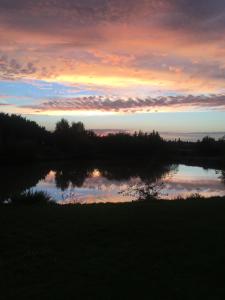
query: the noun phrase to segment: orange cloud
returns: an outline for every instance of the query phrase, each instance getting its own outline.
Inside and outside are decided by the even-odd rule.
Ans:
[[[0,80],[20,80],[35,79],[74,85],[84,85],[90,88],[100,90],[106,94],[135,97],[140,96],[154,96],[155,90],[162,95],[178,93],[205,94],[213,93],[218,94],[224,91],[225,77],[225,44],[224,40],[225,24],[225,5],[223,1],[165,0],[158,1],[112,0],[95,1],[49,0],[33,1],[25,0],[13,1],[0,1]]]

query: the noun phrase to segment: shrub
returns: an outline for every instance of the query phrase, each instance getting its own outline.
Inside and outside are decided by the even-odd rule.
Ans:
[[[15,205],[43,205],[52,204],[54,203],[51,198],[48,194],[42,191],[31,191],[29,190],[13,196],[9,199],[8,203]]]

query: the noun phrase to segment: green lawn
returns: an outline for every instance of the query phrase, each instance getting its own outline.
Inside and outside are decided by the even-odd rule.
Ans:
[[[208,299],[212,300],[225,299],[225,199],[212,199],[214,200],[162,201],[150,203],[138,203],[111,205],[67,206],[63,207],[53,206],[0,206],[0,226],[1,230],[0,251],[0,284],[1,288],[0,295],[1,300],[12,299],[48,300],[67,299],[114,299],[182,299]]]

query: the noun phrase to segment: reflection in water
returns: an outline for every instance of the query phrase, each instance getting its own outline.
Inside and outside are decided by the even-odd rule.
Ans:
[[[223,183],[225,184],[225,171],[221,171],[221,177],[220,177]]]
[[[56,186],[57,187],[63,191],[67,190],[71,185],[73,188],[78,187],[82,187],[84,181],[86,177],[88,177],[91,170],[90,166],[89,166],[85,164],[78,164],[80,165],[73,166],[69,165],[65,165],[61,168],[56,170],[55,174],[55,178]]]
[[[36,166],[38,165],[23,167],[4,167],[1,171],[0,177],[1,183],[0,195],[2,199],[29,189],[47,192],[50,196],[58,202],[63,204],[68,203],[86,203],[117,202],[132,201],[132,196],[124,196],[120,193],[127,190],[132,186],[152,183],[156,181],[160,181],[164,182],[163,197],[172,198],[179,196],[187,196],[193,193],[199,193],[204,196],[225,195],[225,172],[212,169],[206,169],[182,165],[172,165],[158,164],[150,162],[116,162],[109,162],[61,163]]]
[[[35,165],[23,166],[1,166],[0,171],[0,200],[3,199],[8,198],[11,196],[18,194],[35,186],[43,179],[46,177],[49,172],[49,168],[47,166],[34,164]]]
[[[216,196],[225,196],[225,185],[221,182],[219,173],[222,173],[212,169],[207,170],[202,168],[197,167],[193,167],[183,165],[179,165],[178,171],[173,176],[169,178],[165,178],[164,182],[166,183],[165,188],[168,194],[167,198],[175,198],[178,196],[186,197],[194,193],[198,193],[205,197]]]

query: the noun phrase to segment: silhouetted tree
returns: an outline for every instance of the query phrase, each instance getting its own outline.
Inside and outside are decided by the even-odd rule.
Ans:
[[[67,120],[65,119],[61,119],[60,121],[56,123],[55,133],[60,134],[64,134],[69,131],[70,127],[70,126]]]
[[[43,155],[48,138],[50,134],[45,129],[34,122],[20,116],[14,114],[10,115],[2,113],[0,113],[0,156],[4,158],[10,158],[10,160],[19,159],[27,160],[36,159]]]
[[[85,133],[85,128],[83,123],[81,122],[76,122],[78,123],[73,122],[71,126],[71,130],[72,134],[77,135],[84,135]]]
[[[174,141],[164,141],[157,131],[149,133],[140,131],[133,134],[122,132],[105,136],[98,136],[91,130],[86,130],[82,122],[73,122],[71,125],[65,118],[56,123],[55,131],[50,132],[36,123],[20,116],[0,113],[0,159],[4,160],[8,159],[13,160],[34,160],[51,159],[55,160],[60,159],[68,159],[80,157],[88,158],[139,157],[157,157],[158,160],[164,160],[169,157],[219,156],[225,157],[225,138],[217,140],[210,137],[204,137],[201,141],[195,142],[185,142],[180,140]]]

